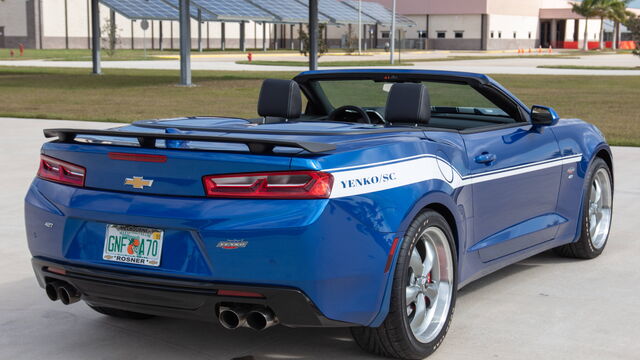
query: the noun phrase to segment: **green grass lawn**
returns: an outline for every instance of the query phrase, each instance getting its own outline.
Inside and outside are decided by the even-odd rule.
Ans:
[[[540,65],[536,67],[538,68],[559,69],[570,69],[583,70],[581,69],[590,70],[640,70],[640,66],[632,67],[610,66],[590,66],[568,65]]]
[[[193,71],[194,87],[178,87],[178,71],[152,70],[124,70],[106,69],[105,74],[100,76],[90,75],[87,69],[57,69],[0,67],[0,116],[126,122],[142,119],[197,115],[223,115],[245,117],[256,117],[256,104],[261,81],[266,77],[291,78],[296,73],[280,72],[239,72]],[[562,117],[578,117],[598,125],[612,144],[640,146],[640,76],[619,77],[590,76],[495,75],[494,77],[528,104],[548,105],[554,107]]]
[[[24,56],[20,57],[18,49],[14,49],[14,57],[10,56],[10,49],[0,48],[0,60],[31,60],[38,59],[68,61],[90,61],[92,56],[91,50],[85,49],[25,49]],[[144,49],[119,49],[111,56],[104,50],[101,51],[101,59],[105,61],[140,60],[154,60],[163,59],[155,56],[164,55],[179,55],[178,49],[172,50],[168,49],[163,51],[147,49],[147,54],[145,58]],[[203,54],[244,54],[239,50],[232,49],[223,51],[217,49],[207,49],[201,53],[196,50],[192,50],[192,55]],[[293,53],[298,54],[298,51],[284,50],[269,50],[269,54],[275,52],[284,54]],[[260,49],[247,49],[254,52],[263,51]],[[175,46],[178,46],[177,41]]]
[[[543,58],[552,58],[575,59],[579,58],[571,54],[542,54],[540,55],[535,54],[531,55],[478,55],[452,56],[437,58],[411,58],[396,60],[393,66],[409,66],[419,62],[437,62],[450,61],[473,60],[508,59]],[[368,66],[391,66],[388,60],[357,60],[323,61],[321,58],[318,65],[330,67]],[[308,61],[292,61],[270,60],[255,60],[251,62],[244,60],[240,60],[235,62],[238,64],[264,65],[279,66],[291,66],[308,67]],[[349,57],[345,57],[347,60]]]
[[[24,57],[19,56],[19,51],[14,49],[15,57],[10,57],[10,49],[0,49],[0,60],[32,60],[36,59],[74,61],[90,61],[92,56],[91,51],[87,49],[72,49],[68,50],[48,49],[44,50],[36,49],[25,49]],[[113,56],[109,56],[105,50],[101,52],[101,59],[104,61],[127,60],[144,60],[142,59],[152,60],[156,59],[151,55],[158,55],[162,54],[167,55],[174,54],[178,54],[178,51],[169,51],[147,50],[147,57],[144,56],[144,50],[126,50],[122,49],[115,52]]]
[[[392,66],[388,60],[349,60],[345,61],[320,61],[319,66],[334,67],[364,66]],[[245,60],[236,61],[236,64],[266,65],[277,66],[290,66],[309,67],[309,61],[291,61],[269,60],[255,60],[251,62]],[[393,66],[403,66],[412,65],[414,64],[403,60],[402,62],[396,61]]]

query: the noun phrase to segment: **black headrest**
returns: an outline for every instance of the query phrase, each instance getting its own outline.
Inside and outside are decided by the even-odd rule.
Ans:
[[[271,79],[265,79],[262,85],[259,97],[258,106],[258,114],[263,117],[279,117],[289,119],[299,118],[302,110],[301,92],[297,83],[291,80]]]
[[[424,85],[416,83],[396,83],[391,88],[388,95],[385,112],[385,120],[390,123],[428,124],[431,116],[430,100],[428,91]]]

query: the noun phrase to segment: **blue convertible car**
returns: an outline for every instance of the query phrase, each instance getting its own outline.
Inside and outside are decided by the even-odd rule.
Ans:
[[[265,80],[260,91],[257,119],[198,117],[142,121],[108,130],[47,129],[44,135],[55,140],[43,144],[39,171],[26,196],[26,229],[36,277],[50,299],[69,304],[82,300],[98,312],[118,317],[141,318],[157,315],[218,321],[226,328],[248,327],[260,330],[279,323],[291,327],[350,327],[356,342],[364,349],[385,356],[409,359],[424,358],[439,347],[450,325],[458,288],[507,265],[554,247],[560,255],[582,258],[598,257],[606,245],[612,217],[613,179],[611,152],[600,130],[578,119],[562,119],[549,107],[525,105],[491,78],[480,74],[430,71],[357,70],[304,72],[291,80]]]

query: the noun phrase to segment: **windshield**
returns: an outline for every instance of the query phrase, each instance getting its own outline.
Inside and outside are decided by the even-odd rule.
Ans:
[[[450,113],[470,113],[478,115],[503,116],[508,116],[505,112],[468,84],[426,81],[421,83],[428,89],[433,113],[445,114]],[[383,110],[386,104],[388,93],[393,83],[378,82],[367,80],[318,80],[317,83],[328,101],[334,109],[346,105],[353,105],[367,109]]]

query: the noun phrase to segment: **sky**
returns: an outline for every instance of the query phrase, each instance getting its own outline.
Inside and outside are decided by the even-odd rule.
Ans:
[[[636,8],[640,8],[640,0],[633,0],[632,2],[631,0],[629,7]]]

